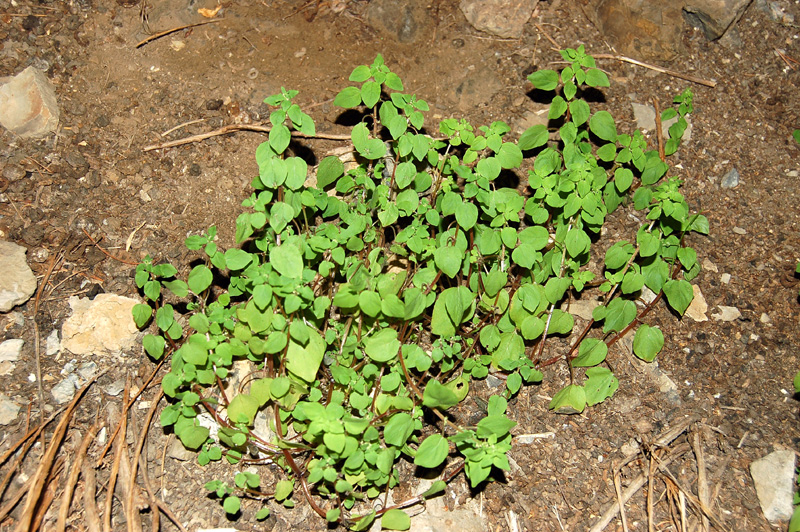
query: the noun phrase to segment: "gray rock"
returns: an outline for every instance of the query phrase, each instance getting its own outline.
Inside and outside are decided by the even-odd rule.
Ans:
[[[57,403],[62,404],[69,402],[74,396],[76,390],[79,385],[79,377],[75,374],[70,374],[64,379],[51,389],[51,393]]]
[[[469,74],[455,89],[455,96],[458,102],[458,108],[463,111],[467,111],[475,108],[490,101],[492,97],[504,87],[504,83],[494,71],[487,67],[485,67]]]
[[[62,327],[62,347],[74,354],[96,356],[100,354],[116,353],[130,349],[134,346],[136,337],[138,331],[132,317],[132,307],[139,302],[135,299],[110,294],[98,294],[94,300],[73,296],[68,300],[73,312]]]
[[[7,312],[14,307],[27,301],[35,293],[37,286],[37,281],[25,258],[26,248],[10,242],[0,241],[0,272],[4,272],[0,279],[0,312]]]
[[[429,499],[425,506],[425,512],[412,518],[410,532],[439,532],[445,530],[464,532],[483,532],[491,529],[487,520],[482,514],[476,499],[470,499],[464,504],[450,511],[447,507],[444,499],[446,495]],[[424,481],[421,486],[417,488],[416,492],[422,492],[426,487]]]
[[[188,461],[193,460],[197,456],[197,452],[187,449],[178,438],[173,439],[167,452],[169,457],[181,461]]]
[[[43,72],[35,67],[28,67],[15,77],[9,79],[4,85],[0,86],[0,124],[10,131],[22,137],[43,137],[56,130],[59,120],[59,110],[54,88]]]
[[[8,425],[16,419],[20,410],[20,406],[8,398],[4,395],[0,394],[0,425]]]
[[[422,36],[428,34],[427,30],[432,23],[422,3],[411,0],[374,0],[369,3],[367,10],[367,19],[370,25],[383,34],[403,43],[414,43]]]
[[[688,0],[683,7],[687,17],[693,25],[702,29],[706,37],[710,40],[716,40],[723,36],[739,18],[744,11],[748,7],[752,0]]]
[[[766,518],[772,523],[791,518],[793,511],[792,503],[795,479],[795,465],[796,457],[794,452],[790,450],[777,450],[762,458],[751,463],[750,470],[762,510]]]
[[[656,0],[645,2],[641,0],[590,0],[586,12],[605,37],[619,53],[644,60],[672,60],[682,52],[683,19],[681,11],[682,2]]]
[[[124,390],[125,385],[125,381],[122,379],[118,379],[110,384],[103,388],[106,394],[116,397]]]
[[[739,179],[740,175],[736,168],[732,168],[729,172],[726,173],[722,180],[720,184],[721,188],[729,189],[734,188],[739,185]]]
[[[8,361],[9,362],[14,362],[18,361],[22,348],[24,344],[24,340],[20,339],[10,339],[0,343],[0,362]]]
[[[461,11],[472,26],[479,30],[504,38],[519,38],[522,34],[523,28],[530,18],[539,0],[462,0],[460,4]]]
[[[632,103],[634,118],[637,124],[637,128],[647,131],[653,131],[655,128],[655,108],[651,105],[635,103]]]
[[[58,330],[53,330],[48,336],[46,340],[46,356],[51,357],[57,355],[61,350],[61,345],[58,334]]]

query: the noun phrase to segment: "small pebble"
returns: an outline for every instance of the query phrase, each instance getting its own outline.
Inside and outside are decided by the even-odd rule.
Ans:
[[[720,281],[724,284],[729,284],[731,280],[731,275],[728,273],[723,273],[720,278]]]
[[[222,107],[223,103],[223,99],[210,99],[205,102],[205,110],[218,110]],[[171,167],[172,161],[168,159],[164,159],[169,162]]]
[[[46,355],[50,357],[57,355],[61,349],[61,344],[59,339],[58,330],[53,330],[47,338],[46,341]]]
[[[729,189],[734,188],[739,185],[739,173],[736,168],[732,168],[729,172],[725,174],[720,184],[721,188]]]
[[[0,362],[5,361],[15,362],[19,360],[22,348],[24,344],[24,340],[20,339],[10,339],[0,343]]]
[[[16,419],[21,407],[16,403],[0,393],[0,425],[8,425]]]
[[[760,322],[764,324],[770,323],[771,321],[771,319],[767,313],[762,313],[760,317]]]
[[[78,376],[74,374],[70,374],[58,384],[52,388],[51,393],[58,404],[63,404],[70,401],[73,397],[78,386]]]
[[[743,228],[737,226],[732,229],[732,230],[735,234],[742,235],[746,235],[747,233],[747,231]]]

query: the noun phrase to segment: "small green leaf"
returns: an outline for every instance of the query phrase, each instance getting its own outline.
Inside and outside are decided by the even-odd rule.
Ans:
[[[411,524],[410,515],[399,509],[390,509],[381,517],[381,528],[390,530],[405,531],[410,529]]]
[[[664,295],[665,293],[669,306],[671,307],[682,316],[690,304],[694,297],[693,289],[691,284],[684,280],[670,280],[665,283],[663,287]]]
[[[446,483],[441,480],[437,480],[433,482],[430,488],[418,496],[424,500],[428,499],[441,493],[446,489]]]
[[[344,174],[344,165],[338,157],[334,156],[328,156],[320,162],[317,172],[317,184],[318,188],[322,189],[333,183]]]
[[[374,81],[366,81],[361,88],[361,97],[366,107],[371,108],[376,105],[380,98],[381,90],[380,85]]]
[[[595,87],[609,87],[610,83],[608,78],[606,74],[600,70],[596,68],[593,68],[586,70],[586,77],[585,82],[588,86]]]
[[[326,512],[326,520],[330,523],[334,523],[338,521],[340,517],[341,513],[341,508],[332,508]]]
[[[463,255],[455,246],[444,246],[436,249],[434,253],[435,264],[444,274],[453,279],[457,275],[461,268],[461,264],[463,259]]]
[[[283,244],[279,246],[273,247],[269,254],[270,262],[274,269],[279,273],[288,277],[298,279],[301,277],[303,268],[303,260],[302,255],[298,248],[290,244]]]
[[[587,381],[584,385],[585,396],[588,405],[592,406],[599,403],[612,396],[618,388],[619,384],[618,380],[608,368],[602,367],[593,367],[586,370]]]
[[[308,341],[304,346],[290,338],[286,354],[286,367],[289,372],[309,383],[316,381],[316,376],[324,356],[326,345],[324,340],[317,331],[312,328],[308,328]]]
[[[490,415],[481,419],[477,425],[477,435],[481,438],[487,438],[493,435],[499,439],[506,435],[517,423],[515,421],[511,420],[504,414],[498,415]]]
[[[251,254],[244,251],[244,250],[232,248],[227,250],[225,253],[225,260],[227,267],[231,270],[241,270],[245,268],[249,265],[253,258]]]
[[[283,202],[275,202],[270,209],[269,222],[270,226],[276,233],[280,233],[294,217],[294,210],[291,205]],[[227,258],[227,251],[226,253],[226,260]]]
[[[358,107],[362,101],[362,97],[360,89],[357,87],[351,86],[345,88],[340,92],[337,95],[334,100],[334,105],[348,109]]]
[[[403,412],[398,412],[391,416],[389,421],[384,428],[384,440],[387,445],[391,445],[399,448],[406,444],[407,440],[414,431],[414,425],[413,420],[410,414]]]
[[[177,434],[182,443],[187,449],[196,450],[208,439],[209,433],[209,429],[201,426],[190,425],[182,428]]]
[[[636,318],[637,312],[636,306],[633,301],[617,298],[610,302],[606,308],[603,331],[605,333],[622,331],[626,327]]]
[[[149,321],[153,313],[152,309],[149,305],[143,304],[135,304],[132,310],[132,314],[136,325],[139,329],[143,328],[145,324]]]
[[[248,426],[253,424],[256,413],[261,404],[258,399],[248,394],[239,393],[230,402],[227,409],[229,419],[233,422],[245,422]]]
[[[601,110],[595,113],[591,118],[589,122],[590,131],[603,140],[610,142],[616,141],[617,136],[617,132],[613,117],[608,111]]]
[[[527,129],[520,137],[518,143],[518,147],[522,150],[530,150],[546,144],[549,139],[549,133],[546,126],[541,124],[537,124]]]
[[[201,264],[193,268],[188,277],[187,283],[192,292],[199,295],[203,293],[211,284],[213,280],[213,275],[210,269],[206,266]]]
[[[358,65],[352,72],[348,79],[353,82],[359,83],[363,83],[371,77],[371,73],[370,68],[366,65]]]
[[[633,350],[635,355],[639,358],[647,362],[652,362],[663,347],[664,343],[664,336],[660,329],[644,324],[640,326],[635,335],[633,343]]]
[[[163,337],[150,334],[148,334],[143,337],[142,341],[143,347],[149,356],[158,361],[163,356],[166,345],[166,341]]]
[[[364,342],[366,354],[375,362],[387,362],[394,359],[398,354],[401,344],[397,337],[397,331],[387,327],[380,330],[369,337]]]
[[[574,100],[569,103],[569,109],[573,123],[579,126],[585,123],[588,119],[590,115],[590,109],[588,103],[583,100]]]
[[[229,496],[224,499],[223,503],[223,507],[228,514],[235,514],[239,512],[241,504],[241,502],[239,498],[235,496]]]
[[[470,202],[461,203],[456,209],[455,214],[456,220],[461,228],[468,231],[474,226],[477,220],[479,212],[477,206]]]
[[[415,465],[427,468],[434,468],[440,466],[445,460],[449,453],[449,443],[441,434],[433,434],[424,439],[418,448],[414,461]]]
[[[423,395],[423,405],[429,408],[440,408],[445,410],[459,402],[457,395],[450,389],[440,383],[435,379],[431,379],[426,386]]]
[[[547,91],[555,89],[558,84],[558,73],[552,70],[540,70],[530,74],[527,78],[534,86],[537,89]]]
[[[605,360],[608,349],[606,343],[599,339],[595,338],[588,338],[581,342],[578,356],[572,362],[572,367],[586,367],[595,366]]]
[[[580,413],[585,409],[586,403],[586,395],[583,387],[576,385],[569,385],[557,392],[549,404],[549,408],[557,413],[568,414]]]
[[[277,124],[270,130],[269,137],[269,145],[277,154],[283,153],[289,145],[291,138],[290,130],[283,124]]]

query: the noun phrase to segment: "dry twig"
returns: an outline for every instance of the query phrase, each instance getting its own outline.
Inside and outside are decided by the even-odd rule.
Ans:
[[[206,133],[195,135],[157,145],[150,145],[143,148],[144,152],[160,149],[170,148],[200,141],[213,137],[227,134],[236,131],[252,131],[264,133],[269,133],[272,127],[250,124],[230,124]],[[307,135],[301,132],[293,131],[291,133],[292,137],[299,138],[351,141],[351,135],[345,135],[323,134],[318,133],[314,135]]]
[[[700,433],[696,430],[693,434],[692,443],[693,450],[696,458],[698,471],[697,484],[697,491],[698,497],[701,502],[706,508],[710,508],[710,496],[706,468],[704,453],[700,439]],[[705,532],[709,531],[709,520],[704,514],[702,517],[702,525]]]
[[[63,532],[66,528],[66,521],[68,516],[73,493],[85,458],[89,447],[94,440],[96,434],[100,427],[100,423],[95,423],[86,433],[76,454],[64,491],[56,528],[57,532]]]
[[[156,40],[162,37],[182,30],[204,25],[209,24],[220,22],[226,19],[216,19],[214,20],[204,21],[200,22],[177,27],[167,30],[158,33],[150,36],[139,42],[135,47],[137,49],[146,44],[154,40]]]
[[[85,523],[87,528],[87,532],[101,532],[102,526],[96,499],[96,480],[95,471],[88,461],[83,463],[81,473],[84,480],[83,493],[83,502],[85,519]]]
[[[123,452],[123,445],[118,442],[115,446],[115,451],[113,463],[109,478],[104,508],[103,521],[103,532],[111,532],[112,505],[116,483],[118,479]],[[126,406],[121,413],[121,418],[118,426],[118,430],[108,443],[117,442],[118,438],[125,439],[127,430],[128,400],[130,393],[130,377],[127,375],[123,398]]]
[[[639,61],[625,56],[609,54],[597,54],[592,56],[596,59],[613,59],[618,61],[625,62],[646,68],[675,77],[712,88],[716,88],[717,82],[712,80],[708,80],[691,75],[667,69]]]
[[[33,478],[33,482],[30,487],[23,512],[15,532],[27,532],[30,528],[36,507],[39,501],[48,476],[52,468],[54,460],[75,408],[85,392],[96,380],[107,371],[103,371],[94,377],[76,393],[56,428],[49,445]]]

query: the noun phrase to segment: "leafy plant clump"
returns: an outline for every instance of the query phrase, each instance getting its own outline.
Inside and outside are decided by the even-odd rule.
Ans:
[[[334,103],[364,113],[351,133],[355,162],[346,165],[336,156],[323,157],[314,173],[304,159],[291,154],[292,129],[313,137],[314,121],[292,101],[298,92],[285,90],[264,100],[272,106],[270,138],[256,149],[259,174],[235,226],[239,248],[221,250],[215,242],[216,228],[186,239],[186,246],[205,255],[183,281],[174,266],[146,260],[136,268],[136,281],[146,300],[133,310],[138,327],[154,324],[142,343],[152,359],[172,356],[161,386],[171,401],[160,418],[204,464],[223,459],[241,468],[230,483],[218,479],[207,484],[229,514],[240,514],[243,498],[262,502],[256,518],[266,518],[272,505],[292,506],[298,493],[326,521],[365,531],[378,516],[384,528],[406,530],[411,522],[402,508],[437,494],[463,469],[473,488],[508,469],[514,422],[508,417],[508,401],[526,384],[541,382],[546,365],[565,363],[571,377],[549,405],[556,412],[579,412],[612,396],[619,384],[606,361],[609,345],[636,325],[662,297],[681,316],[694,296],[689,280],[700,271],[696,252],[683,244],[687,232],[708,233],[707,218],[691,213],[668,166],[639,131],[621,135],[610,112],[592,109],[583,97],[587,88],[609,86],[608,79],[582,47],[561,52],[568,65],[560,72],[541,70],[528,77],[536,89],[552,95],[549,118],[556,127],[532,126],[515,142],[506,138],[511,128],[501,121],[476,128],[465,120],[443,119],[436,138],[423,132],[427,102],[407,92],[379,55],[371,65],[357,66]],[[485,404],[485,416],[473,426],[449,411],[466,397],[471,383],[491,374],[505,380],[505,386]],[[386,497],[409,464],[439,473],[431,488],[412,499],[388,506]],[[609,214],[630,202],[642,226],[626,240],[606,243],[601,230]],[[693,104],[687,89],[661,118],[677,117],[663,150],[668,155],[676,151]],[[632,341],[635,355],[653,361],[665,342],[661,330],[641,323]],[[577,332],[566,303],[577,295],[600,297],[591,323]],[[270,463],[280,479],[266,486],[254,465]],[[553,336],[572,339],[570,350],[554,353],[546,347]],[[590,262],[597,249],[606,249],[600,261]],[[646,305],[639,301],[648,290],[655,294]],[[185,301],[186,315],[179,313],[176,298]]]

